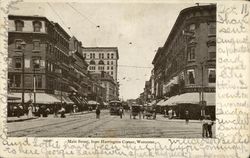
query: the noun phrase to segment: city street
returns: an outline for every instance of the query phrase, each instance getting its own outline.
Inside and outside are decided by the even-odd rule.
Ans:
[[[91,113],[79,115],[70,115],[65,118],[55,118],[51,115],[46,118],[41,118],[29,120],[21,122],[16,122],[8,123],[8,131],[9,136],[19,137],[23,136],[34,137],[118,137],[145,138],[150,137],[175,138],[202,138],[201,122],[197,120],[190,120],[188,125],[185,124],[185,120],[170,120],[162,116],[164,115],[157,115],[156,120],[140,119],[138,117],[135,119],[130,119],[129,111],[125,115],[121,120],[119,116],[111,116],[108,111],[101,111],[101,115],[100,119],[96,119],[95,113]],[[213,134],[215,130],[215,126],[213,126]]]

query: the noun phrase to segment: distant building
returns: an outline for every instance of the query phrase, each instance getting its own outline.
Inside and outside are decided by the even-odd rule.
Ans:
[[[118,49],[117,47],[84,47],[82,48],[83,52],[83,55],[89,66],[88,67],[88,71],[92,74],[102,74],[103,71],[105,75],[106,76],[110,76],[114,79],[113,80],[112,82],[109,78],[108,81],[105,86],[105,84],[102,84],[106,87],[108,87],[106,100],[108,101],[119,98],[119,82],[117,81],[118,63],[119,58]]]
[[[112,76],[116,83],[117,81],[118,62],[119,58],[118,49],[117,47],[83,47],[83,54],[88,64],[89,64],[88,69],[91,72],[101,72],[103,71]]]
[[[94,78],[99,81],[103,88],[104,86],[105,90],[105,96],[104,100],[107,101],[117,100],[119,99],[118,97],[118,93],[117,93],[118,91],[116,83],[113,78],[113,77],[103,71],[104,72],[92,72],[90,73],[92,77],[93,78]]]
[[[81,96],[79,97],[83,99],[80,99],[86,103],[88,103],[86,101],[88,96],[88,92],[90,87],[89,82],[90,78],[87,69],[88,65],[83,56],[82,49],[82,43],[73,36],[70,40],[69,43],[69,57],[70,61],[69,68],[70,69],[69,74],[71,77],[71,83],[69,89],[71,90],[71,98],[77,102],[79,99],[74,98],[72,95],[74,94],[77,96]]]

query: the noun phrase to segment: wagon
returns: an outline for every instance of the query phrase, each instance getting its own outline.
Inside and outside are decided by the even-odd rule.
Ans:
[[[133,116],[133,119],[137,118],[135,117],[139,115],[139,119],[141,116],[141,107],[138,105],[133,105],[131,106],[130,115],[130,120]]]

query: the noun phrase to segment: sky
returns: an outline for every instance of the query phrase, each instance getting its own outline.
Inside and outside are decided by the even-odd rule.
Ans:
[[[120,84],[120,98],[124,100],[137,98],[142,92],[146,81],[150,79],[151,71],[153,68],[152,61],[158,47],[163,46],[175,22],[180,11],[185,8],[196,5],[192,3],[187,4],[177,3],[81,3],[77,2],[67,3],[49,3],[45,2],[41,3],[22,2],[15,5],[13,9],[10,10],[10,14],[17,15],[34,15],[45,16],[50,20],[59,23],[69,35],[74,36],[79,40],[82,41],[84,47],[118,47],[119,56],[118,65],[118,81]]]

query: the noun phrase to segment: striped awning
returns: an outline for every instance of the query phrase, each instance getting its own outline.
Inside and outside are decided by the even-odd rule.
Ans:
[[[56,98],[56,96],[52,94],[42,93],[36,93],[36,103],[39,104],[52,104],[60,102],[60,100]],[[34,94],[32,93],[25,93],[24,96],[24,102],[29,102],[27,101],[33,100],[34,103]],[[20,98],[22,98],[22,93],[12,93],[13,96]],[[13,101],[19,103],[22,101],[20,100],[15,100],[17,101]]]
[[[166,101],[163,99],[159,101],[156,105],[160,106],[164,106],[164,104],[162,104]]]
[[[174,96],[170,98],[163,103],[163,105],[174,106],[172,105],[183,104],[199,104],[200,100],[200,94],[198,93],[185,93],[183,94]],[[208,102],[207,103],[207,106],[215,106],[215,93],[204,93],[204,101]]]

